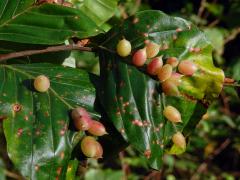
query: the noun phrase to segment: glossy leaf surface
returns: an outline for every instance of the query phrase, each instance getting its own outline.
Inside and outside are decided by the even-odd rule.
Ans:
[[[78,106],[84,107],[90,112],[93,117],[100,117],[93,111],[93,105],[95,98],[95,90],[89,81],[88,74],[80,70],[48,64],[29,64],[27,65],[0,65],[0,114],[7,117],[4,121],[4,132],[6,137],[9,156],[15,165],[25,177],[32,179],[57,179],[55,178],[65,179],[69,161],[71,156],[72,150],[83,134],[77,133],[73,128],[69,129],[70,120],[69,113],[72,108]],[[47,93],[38,93],[33,88],[33,78],[42,73],[50,78],[51,86]]]
[[[159,11],[144,11],[139,13],[134,17],[130,18],[120,26],[117,26],[107,34],[103,46],[111,51],[103,51],[99,52],[101,65],[101,84],[98,88],[98,95],[103,106],[108,115],[115,126],[127,141],[148,158],[151,166],[156,169],[160,169],[162,164],[162,156],[165,151],[170,149],[172,145],[171,138],[176,131],[182,131],[186,136],[193,131],[196,125],[199,121],[206,110],[202,103],[209,103],[217,97],[221,91],[223,79],[223,71],[213,66],[211,53],[212,49],[211,45],[202,32],[196,27],[190,23],[180,18],[171,17]],[[187,59],[194,61],[198,67],[198,71],[192,76],[183,76],[182,83],[179,88],[182,95],[178,97],[172,96],[165,96],[159,87],[159,82],[155,80],[135,67],[130,64],[132,56],[126,58],[122,58],[115,53],[113,53],[117,44],[121,37],[124,37],[131,42],[134,51],[144,47],[147,39],[160,45],[161,49],[157,56],[163,56],[163,60],[169,57],[177,57],[180,61]],[[182,116],[183,123],[178,123],[175,127],[164,118],[162,112],[165,105],[171,105],[178,109]],[[199,53],[192,52],[191,49],[197,47],[201,49]]]
[[[75,37],[80,38],[86,38],[100,33],[101,31],[93,21],[82,12],[79,10],[59,5],[49,4],[44,3],[40,5],[34,4],[34,0],[26,0],[8,1],[5,0],[0,2],[0,40],[3,40],[17,42],[33,44],[59,44],[63,43],[67,39]]]

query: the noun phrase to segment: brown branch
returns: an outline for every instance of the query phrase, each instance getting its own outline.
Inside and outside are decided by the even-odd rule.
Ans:
[[[217,19],[215,20],[208,25],[208,27],[213,27],[217,25],[220,21],[220,19]]]
[[[235,29],[234,29],[228,37],[224,40],[224,44],[226,44],[231,41],[235,39],[238,35],[239,33],[240,35],[240,27],[239,27]]]
[[[232,141],[228,138],[216,149],[215,149],[213,153],[209,156],[208,157],[198,168],[196,171],[196,172],[191,178],[191,180],[193,180],[197,179],[198,174],[200,174],[207,170],[207,166],[208,167],[210,162],[225,149],[231,142]]]
[[[11,179],[22,180],[26,180],[20,175],[15,173],[8,170],[4,170],[5,175],[8,177],[13,178]]]
[[[200,8],[199,8],[197,16],[200,18],[201,18],[205,9],[205,6],[206,0],[201,0]]]
[[[130,169],[128,164],[123,161],[125,156],[124,151],[122,151],[119,153],[119,157],[121,162],[122,170],[124,174],[123,180],[127,180],[128,178],[129,173],[130,175]]]
[[[28,56],[39,54],[47,53],[52,52],[66,51],[77,50],[82,51],[86,51],[90,52],[94,50],[90,47],[83,47],[78,45],[72,44],[74,45],[63,45],[48,47],[44,49],[38,50],[28,50],[16,52],[13,52],[8,54],[4,54],[0,55],[0,62],[4,61],[5,60],[16,58]]]
[[[3,119],[4,120],[8,117],[0,115],[0,123]]]

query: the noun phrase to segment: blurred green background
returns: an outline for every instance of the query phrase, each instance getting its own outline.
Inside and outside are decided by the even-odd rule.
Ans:
[[[80,166],[78,170],[79,175],[79,179],[94,180],[143,179],[164,179],[171,180],[202,179],[206,180],[225,179],[227,180],[240,179],[240,92],[239,88],[229,86],[224,88],[219,98],[210,107],[207,114],[203,118],[192,135],[188,145],[186,153],[180,156],[164,155],[164,165],[161,171],[154,171],[149,168],[144,158],[141,158],[139,154],[130,147],[115,157],[103,162],[98,163],[90,159],[88,169],[84,166]],[[240,0],[157,0],[121,0],[113,18],[110,19],[103,27],[106,31],[126,18],[134,14],[138,11],[149,9],[157,9],[171,15],[182,17],[193,22],[197,25],[204,31],[211,41],[214,48],[213,56],[215,65],[223,69],[227,77],[231,77],[240,82]],[[73,52],[71,56],[65,63],[70,63],[75,60],[77,67],[86,69],[97,74],[99,73],[98,60],[92,53]],[[20,179],[12,164],[9,160],[6,154],[5,141],[2,133],[1,122],[0,125],[0,155],[4,161],[0,161],[0,179],[3,171],[9,179]],[[82,0],[68,0],[76,5]]]

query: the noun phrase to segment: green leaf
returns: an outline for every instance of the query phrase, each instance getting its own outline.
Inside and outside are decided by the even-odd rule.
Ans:
[[[186,149],[181,148],[177,146],[174,144],[173,144],[169,151],[167,151],[168,154],[172,154],[177,155],[184,153]]]
[[[0,65],[0,114],[8,117],[4,122],[4,132],[6,137],[8,154],[10,158],[23,175],[31,179],[54,179],[59,176],[60,179],[65,179],[68,164],[73,148],[79,141],[82,136],[82,132],[76,133],[73,128],[68,129],[70,122],[69,113],[72,108],[79,106],[86,108],[94,118],[100,116],[93,111],[93,106],[95,98],[95,90],[89,80],[88,74],[80,70],[49,64],[29,64],[27,65]],[[51,87],[47,93],[39,93],[34,90],[32,81],[38,74],[43,74],[49,77],[51,82]],[[14,108],[19,107],[19,111],[14,110]]]
[[[223,79],[223,71],[213,66],[211,52],[212,54],[212,48],[205,36],[199,29],[190,23],[180,18],[171,17],[159,11],[144,11],[136,14],[136,16],[129,19],[121,26],[117,26],[107,34],[102,44],[107,50],[99,50],[101,71],[100,76],[100,83],[97,87],[98,96],[104,109],[115,126],[127,141],[143,154],[147,155],[151,168],[160,169],[162,164],[162,157],[165,150],[168,151],[172,145],[171,138],[176,131],[182,131],[186,137],[192,132],[206,110],[202,103],[209,103],[217,97],[221,91]],[[132,43],[133,52],[145,46],[144,41],[149,40],[161,45],[161,49],[158,55],[163,55],[164,61],[168,57],[177,57],[180,61],[186,59],[193,60],[198,67],[198,71],[191,77],[185,75],[182,79],[182,84],[178,87],[183,96],[176,97],[174,96],[166,96],[162,93],[158,82],[142,72],[134,66],[125,64],[131,62],[131,56],[122,59],[114,52],[118,41],[124,37]],[[163,117],[162,112],[165,105],[171,105],[177,108],[181,114],[182,118],[182,123],[178,123],[175,127]],[[190,52],[190,48],[202,48],[199,53]],[[137,18],[139,22],[133,24],[133,18]],[[181,33],[175,30],[181,28]]]
[[[7,0],[2,0],[0,3],[0,24],[5,23],[3,22],[9,21],[12,17],[16,16],[21,13],[26,9],[30,7],[30,6],[34,4],[35,0],[17,0],[13,1]]]
[[[78,168],[79,163],[78,160],[71,160],[68,165],[66,176],[66,180],[71,180],[75,179],[77,170]]]
[[[68,57],[69,57],[70,53],[69,51],[59,51],[61,52],[56,52],[41,54],[29,56],[26,58],[27,57],[23,57],[15,59],[6,60],[8,64],[17,64],[21,63],[25,64],[34,63],[40,63],[47,62],[51,63],[60,64]],[[45,49],[46,48],[50,46],[35,44],[28,44],[20,43],[5,41],[0,41],[0,54],[3,54],[15,52],[29,50]]]
[[[31,5],[33,1],[23,0],[19,0],[17,1],[1,1],[0,4],[0,40],[3,40],[16,42],[34,44],[61,44],[67,39],[74,37],[82,38],[86,38],[100,33],[101,31],[91,19],[87,17],[84,13],[78,10],[64,6],[49,4],[35,5],[37,4]],[[9,11],[7,8],[11,7]]]
[[[117,7],[117,4],[119,0],[82,0],[84,1],[68,0],[71,2],[76,5],[77,9],[78,8],[86,15],[92,20],[99,26],[100,26],[113,16],[115,11]]]
[[[0,178],[1,180],[5,180],[5,178],[6,180],[4,171],[5,167],[4,169],[4,164],[1,158],[0,160]]]

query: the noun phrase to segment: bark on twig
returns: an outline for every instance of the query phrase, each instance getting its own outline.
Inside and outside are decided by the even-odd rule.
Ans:
[[[29,56],[39,54],[54,52],[65,51],[77,50],[82,51],[88,51],[90,52],[94,50],[90,47],[84,47],[77,45],[73,44],[75,45],[63,45],[47,47],[48,48],[37,50],[28,50],[16,52],[8,53],[9,54],[4,54],[0,55],[0,62],[10,59],[16,58]]]

